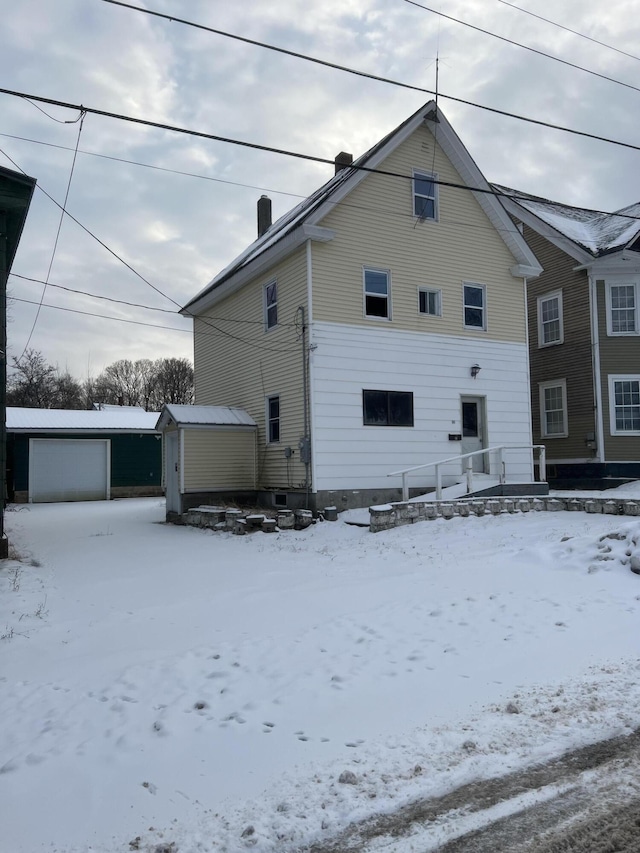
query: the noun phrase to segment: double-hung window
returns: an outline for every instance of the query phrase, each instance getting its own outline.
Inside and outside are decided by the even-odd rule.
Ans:
[[[263,290],[263,303],[265,330],[269,330],[277,326],[278,322],[277,293],[277,282],[274,280],[264,285]]]
[[[636,375],[609,376],[609,400],[611,435],[640,435],[640,376]]]
[[[413,392],[406,392],[364,389],[363,394],[363,423],[367,426],[387,426],[414,427],[413,400]]]
[[[391,319],[390,274],[388,270],[384,270],[369,268],[363,268],[364,296],[364,312],[366,317],[382,319]]]
[[[638,318],[638,298],[637,285],[633,283],[623,283],[617,284],[607,283],[608,318],[608,329],[609,335],[635,335],[639,333]]]
[[[421,314],[440,317],[442,315],[441,298],[441,290],[435,290],[423,288],[419,288],[418,292],[419,306],[419,313]]]
[[[280,397],[277,395],[267,397],[266,405],[267,425],[267,435],[268,443],[278,443],[280,440]]]
[[[538,297],[537,301],[538,317],[538,346],[543,347],[563,343],[563,318],[562,291],[557,291]]]
[[[463,299],[464,327],[468,329],[475,329],[486,330],[486,303],[485,286],[478,284],[463,283]]]
[[[547,438],[559,438],[568,436],[567,413],[566,379],[558,380],[540,383],[539,387],[540,399],[541,436]]]
[[[413,215],[422,220],[430,219],[437,220],[438,216],[438,209],[437,176],[432,173],[414,170],[413,175]]]

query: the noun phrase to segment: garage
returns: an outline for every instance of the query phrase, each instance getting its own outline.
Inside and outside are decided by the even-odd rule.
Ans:
[[[30,439],[29,494],[29,502],[36,502],[109,500],[110,440],[52,439]]]

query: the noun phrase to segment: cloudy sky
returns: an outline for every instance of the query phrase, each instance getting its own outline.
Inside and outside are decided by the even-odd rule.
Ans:
[[[90,115],[84,119],[79,141],[78,112],[0,93],[0,165],[25,171],[60,204],[64,199],[78,142],[67,207],[74,217],[134,271],[69,218],[63,220],[54,257],[61,210],[37,189],[10,280],[9,356],[19,357],[27,344],[80,379],[96,375],[113,360],[192,355],[191,323],[179,315],[92,298],[60,287],[176,312],[256,236],[256,198],[268,192],[277,218],[332,175],[330,166]],[[132,0],[132,4],[416,86],[434,90],[437,55],[441,106],[487,179],[568,203],[612,211],[640,199],[640,152],[547,129],[456,102],[448,96],[640,146],[640,20],[633,0],[566,0],[554,4],[541,0],[489,0],[439,0],[430,7],[441,15],[403,0]],[[326,158],[345,150],[358,156],[428,100],[430,95],[334,70],[98,0],[0,0],[0,88]],[[442,17],[449,16],[596,72],[586,73]],[[44,281],[52,268],[37,323],[33,326],[44,285],[18,276]],[[579,31],[590,41],[556,25]]]

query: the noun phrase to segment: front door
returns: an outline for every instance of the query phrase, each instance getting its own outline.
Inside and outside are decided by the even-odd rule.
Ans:
[[[486,446],[485,437],[484,398],[476,397],[461,397],[462,440],[460,453],[465,454],[480,450]],[[486,455],[479,455],[472,458],[474,472],[482,473],[486,471]],[[463,460],[463,470],[466,470],[466,460]]]

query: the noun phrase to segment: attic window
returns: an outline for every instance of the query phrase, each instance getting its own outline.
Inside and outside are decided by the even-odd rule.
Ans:
[[[413,177],[413,212],[415,216],[422,220],[430,219],[437,220],[438,214],[437,176],[432,173],[418,171],[414,170]]]

